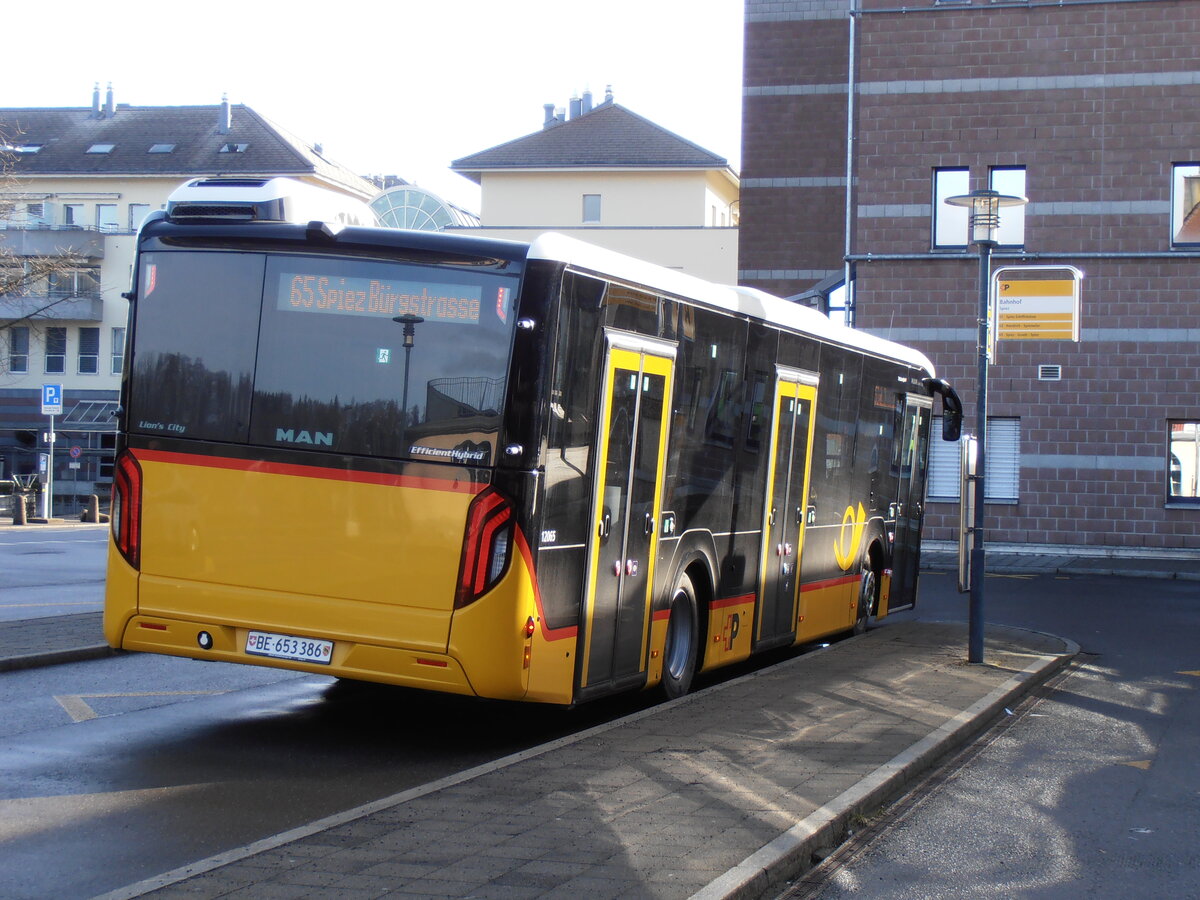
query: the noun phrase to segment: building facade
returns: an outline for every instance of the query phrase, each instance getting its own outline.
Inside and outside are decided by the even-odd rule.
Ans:
[[[670,268],[722,283],[733,283],[737,268],[738,178],[726,160],[618,105],[609,93],[603,102],[593,106],[590,91],[571,101],[570,112],[546,105],[542,130],[452,162],[452,170],[481,185],[480,227],[488,236],[527,241],[544,231],[557,231]]]
[[[0,479],[37,473],[43,482],[50,457],[49,419],[41,414],[41,386],[56,383],[63,387],[63,415],[55,421],[54,514],[73,515],[92,493],[107,497],[111,481],[116,409],[124,354],[128,303],[121,296],[130,284],[137,230],[147,213],[165,207],[168,195],[188,178],[216,175],[291,176],[367,201],[378,192],[372,184],[337,165],[249,108],[230,104],[182,107],[138,107],[114,103],[111,88],[103,104],[97,88],[91,107],[0,109],[0,142],[6,165],[0,189],[0,266],[28,270],[38,259],[69,259],[71,263],[0,296]]]
[[[818,283],[846,282],[855,326],[923,349],[964,398],[969,429],[975,417],[979,261],[968,241],[966,214],[943,203],[946,197],[986,188],[1029,198],[1027,207],[1002,212],[993,267],[1074,266],[1083,272],[1081,341],[1002,340],[990,370],[986,528],[988,541],[1179,550],[1200,550],[1200,206],[1200,117],[1195,116],[1200,78],[1200,2],[1193,0],[1093,0],[1063,4],[928,0],[904,7],[884,0],[746,0],[741,280],[785,296],[809,291]],[[936,441],[926,514],[927,536],[949,540],[957,534],[957,453]]]

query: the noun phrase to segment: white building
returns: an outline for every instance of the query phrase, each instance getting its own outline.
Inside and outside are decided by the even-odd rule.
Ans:
[[[376,186],[323,157],[320,148],[306,145],[249,108],[223,103],[214,106],[138,107],[114,103],[111,88],[103,105],[97,88],[91,107],[0,109],[0,150],[6,162],[0,193],[0,266],[23,267],[36,257],[69,255],[76,263],[67,270],[0,297],[0,479],[38,471],[49,420],[39,412],[42,384],[62,384],[65,414],[56,421],[55,474],[55,512],[71,515],[86,495],[108,492],[128,304],[121,296],[130,283],[137,229],[148,212],[164,207],[169,194],[185,180],[204,175],[289,176],[369,201],[377,192]]]
[[[488,236],[525,241],[546,230],[558,231],[649,261],[718,282],[735,283],[737,270],[739,180],[727,161],[615,103],[610,92],[601,104],[593,106],[590,93],[571,101],[570,116],[548,104],[542,130],[452,162],[451,169],[481,185],[481,227]]]

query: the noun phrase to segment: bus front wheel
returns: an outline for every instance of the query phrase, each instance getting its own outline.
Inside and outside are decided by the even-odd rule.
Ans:
[[[695,671],[698,653],[698,616],[695,590],[687,574],[681,576],[673,593],[670,605],[664,653],[664,665],[661,686],[661,691],[666,699],[675,699],[688,693]]]

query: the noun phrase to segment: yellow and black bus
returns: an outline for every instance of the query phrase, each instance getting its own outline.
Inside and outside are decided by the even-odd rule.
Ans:
[[[869,618],[915,603],[931,408],[940,394],[950,438],[962,413],[956,395],[917,351],[833,324],[818,313],[749,289],[718,286],[550,233],[529,244],[427,232],[272,221],[270,210],[249,203],[178,205],[151,217],[139,234],[115,472],[105,631],[112,647],[285,668],[485,697],[571,704],[623,690],[655,687],[670,698],[687,692],[694,674],[775,648],[865,627]]]

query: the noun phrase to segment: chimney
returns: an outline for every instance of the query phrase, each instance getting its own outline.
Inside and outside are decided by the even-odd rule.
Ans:
[[[606,87],[604,103],[612,103],[614,98],[613,97],[612,85],[607,85]]]
[[[543,128],[545,129],[550,127],[556,123],[555,112],[553,103],[546,103],[544,106],[544,119]]]
[[[222,94],[218,127],[218,133],[223,134],[227,134],[231,131],[232,117],[231,107],[227,98],[227,94]]]
[[[109,83],[107,89],[105,108],[105,117],[113,117],[115,110],[114,95],[112,85],[113,84]]]
[[[101,104],[99,83],[95,81],[94,86],[92,102],[92,118],[101,118]]]
[[[593,96],[590,89],[585,89],[582,96],[582,113],[586,114],[593,109]]]
[[[582,113],[582,100],[577,96],[573,96],[570,100],[570,118],[573,120],[579,117]]]

